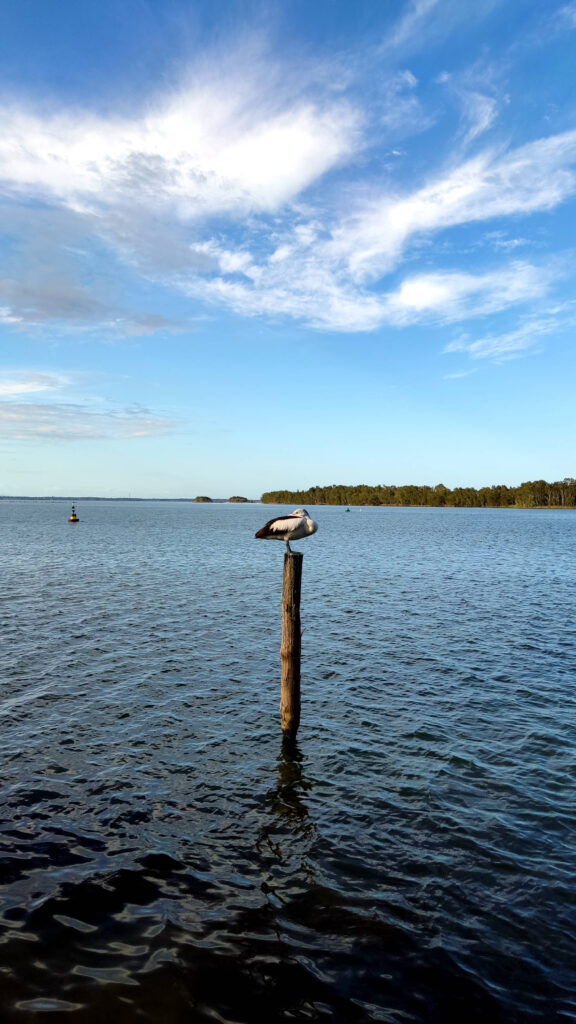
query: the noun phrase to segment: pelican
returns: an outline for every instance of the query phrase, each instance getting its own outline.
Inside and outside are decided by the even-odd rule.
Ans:
[[[275,539],[286,542],[288,552],[292,553],[289,540],[298,540],[315,533],[318,528],[317,523],[311,519],[306,509],[298,508],[288,515],[275,518],[266,523],[254,536],[259,539]]]

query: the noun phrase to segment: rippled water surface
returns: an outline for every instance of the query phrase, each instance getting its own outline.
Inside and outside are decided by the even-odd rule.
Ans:
[[[280,600],[283,546],[253,540],[254,531],[277,511],[271,507],[83,501],[78,525],[69,525],[63,502],[0,502],[2,569],[2,822],[0,828],[0,1020],[12,1022],[205,1022],[303,1021],[485,1024],[576,1020],[575,768],[575,511],[318,508],[319,533],[303,542],[303,713],[297,748],[283,749],[278,717]]]

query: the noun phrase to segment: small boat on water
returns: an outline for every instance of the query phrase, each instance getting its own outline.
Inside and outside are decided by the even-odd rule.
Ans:
[[[76,514],[75,507],[74,503],[72,506],[71,516],[70,514],[68,521],[71,522],[79,522],[79,518]]]

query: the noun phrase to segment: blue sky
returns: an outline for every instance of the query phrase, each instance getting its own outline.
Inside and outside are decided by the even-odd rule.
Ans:
[[[22,0],[0,8],[0,259],[0,494],[258,497],[263,490],[344,482],[474,485],[576,475],[575,418],[576,2],[436,0],[314,0],[187,2],[183,0]]]

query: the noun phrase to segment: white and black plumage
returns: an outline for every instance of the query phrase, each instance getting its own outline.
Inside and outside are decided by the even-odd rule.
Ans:
[[[300,508],[287,515],[275,518],[266,523],[254,536],[259,539],[275,539],[286,542],[288,551],[291,552],[289,541],[302,539],[315,533],[318,528],[317,523],[311,519],[307,511]]]

